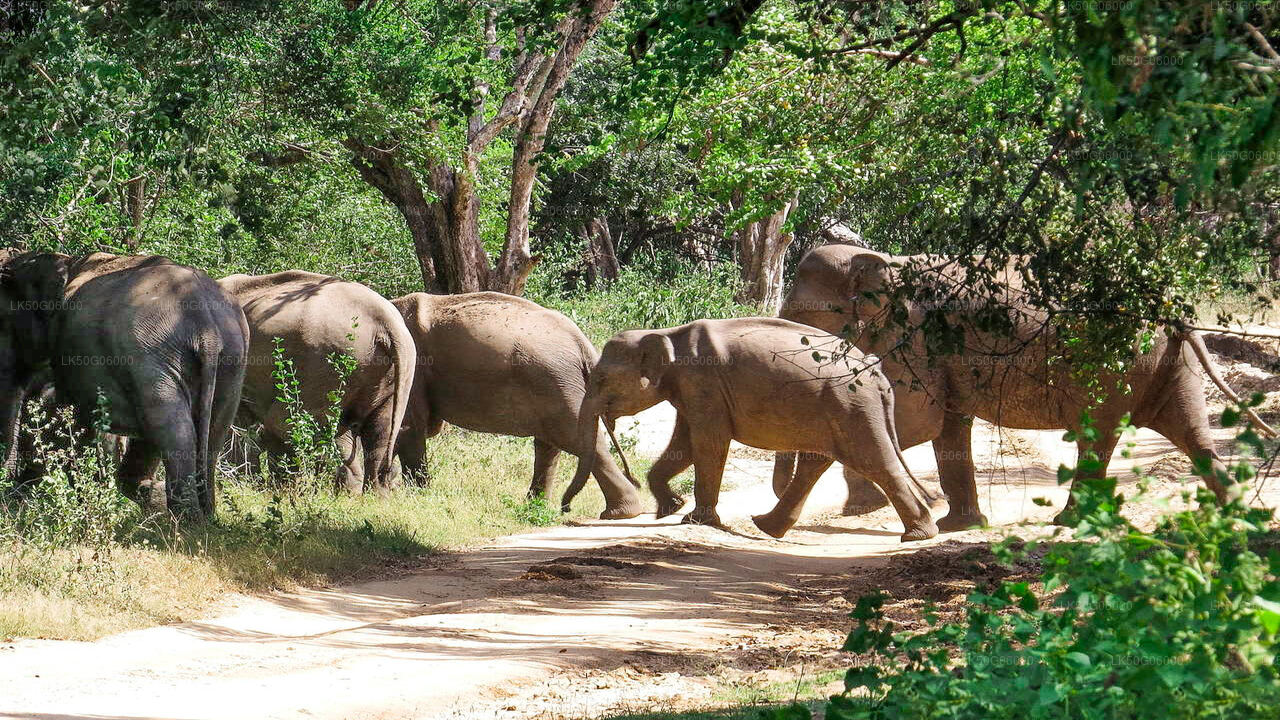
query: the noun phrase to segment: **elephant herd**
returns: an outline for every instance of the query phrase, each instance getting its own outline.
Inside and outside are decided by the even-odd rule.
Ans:
[[[1201,338],[1189,331],[1158,332],[1134,357],[1125,374],[1085,387],[1058,355],[1046,312],[1022,300],[1016,275],[996,272],[1002,327],[976,321],[963,296],[977,292],[951,259],[938,256],[895,257],[842,244],[813,249],[802,261],[779,318],[700,320],[670,329],[622,331],[598,352],[569,318],[521,298],[489,292],[442,296],[417,293],[389,301],[361,284],[303,271],[212,279],[202,271],[156,256],[87,255],[0,251],[0,417],[7,473],[20,472],[19,432],[26,401],[49,386],[87,434],[100,408],[107,408],[111,432],[130,438],[117,478],[122,492],[148,508],[194,519],[214,512],[215,462],[232,424],[261,427],[260,442],[270,462],[288,457],[291,408],[281,401],[277,363],[287,357],[298,381],[296,403],[320,419],[337,399],[338,486],[353,492],[393,486],[397,462],[406,472],[421,471],[426,443],[446,422],[472,430],[533,438],[535,458],[530,494],[548,496],[561,452],[578,457],[577,470],[561,504],[565,508],[592,475],[605,495],[604,519],[632,518],[647,509],[632,481],[615,463],[600,424],[612,434],[614,422],[666,400],[678,411],[672,438],[647,475],[661,517],[683,507],[669,480],[693,466],[695,498],[686,522],[720,524],[715,505],[731,440],[778,453],[773,481],[779,504],[754,522],[777,538],[790,530],[817,478],[836,460],[844,465],[852,513],[891,503],[904,524],[904,542],[982,523],[969,447],[972,417],[1015,429],[1076,429],[1087,408],[1099,433],[1080,449],[1096,451],[1104,474],[1122,417],[1161,433],[1195,461],[1198,472],[1221,499],[1227,497],[1226,474],[1210,435],[1200,370],[1234,399],[1208,360]],[[937,499],[910,474],[900,450],[932,440],[949,512],[935,523],[929,508]],[[941,311],[961,332],[957,346],[939,356],[924,317]],[[898,299],[905,276],[947,303]],[[334,365],[335,353],[351,359],[347,374]]]

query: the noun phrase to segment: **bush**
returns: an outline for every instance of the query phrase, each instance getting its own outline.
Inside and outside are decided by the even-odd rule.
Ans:
[[[756,315],[755,308],[737,303],[734,298],[738,283],[735,267],[729,264],[717,264],[710,271],[687,264],[681,272],[668,279],[646,268],[631,265],[623,269],[617,281],[605,289],[569,295],[530,293],[530,298],[569,316],[595,344],[600,345],[619,331],[640,328],[662,328],[680,325],[700,318],[724,318]]]
[[[1249,546],[1265,529],[1271,513],[1247,507],[1237,500],[1222,508],[1203,488],[1196,493],[1198,507],[1164,516],[1155,532],[1143,532],[1120,516],[1124,500],[1112,480],[1082,480],[1076,491],[1080,511],[1074,541],[1053,543],[1043,559],[1043,601],[1028,582],[1005,583],[993,591],[972,593],[965,622],[944,624],[917,634],[902,633],[880,613],[883,595],[861,597],[852,616],[858,621],[843,649],[869,655],[870,662],[847,671],[846,692],[828,702],[826,718],[957,718],[1197,718],[1273,716],[1280,703],[1280,678],[1276,664],[1280,626],[1280,556],[1263,559]],[[1248,465],[1232,469],[1238,482],[1253,477]],[[1008,541],[995,548],[1008,561],[1014,557]],[[1260,449],[1260,441],[1249,429],[1240,439]],[[1072,479],[1076,471],[1062,469],[1061,481]],[[938,617],[928,610],[925,621],[936,626]],[[1142,479],[1138,498],[1146,492],[1147,479]],[[1035,548],[1036,543],[1025,543],[1023,553]]]

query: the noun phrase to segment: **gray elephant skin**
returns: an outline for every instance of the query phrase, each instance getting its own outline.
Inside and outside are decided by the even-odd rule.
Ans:
[[[1229,397],[1235,397],[1213,369],[1201,339],[1193,332],[1156,333],[1150,349],[1136,353],[1125,375],[1097,378],[1106,395],[1098,405],[1091,407],[1088,390],[1073,379],[1071,366],[1053,359],[1057,344],[1046,313],[1027,304],[1019,288],[1018,276],[1007,269],[998,270],[994,294],[1010,319],[1010,333],[985,331],[975,327],[971,312],[983,301],[954,262],[944,256],[893,256],[843,244],[817,247],[802,259],[780,316],[834,333],[846,332],[859,349],[883,357],[883,371],[895,385],[898,438],[904,448],[932,440],[942,485],[951,509],[937,524],[944,532],[986,523],[978,504],[971,450],[971,415],[1003,427],[1038,430],[1059,429],[1078,430],[1083,411],[1090,410],[1098,441],[1079,440],[1079,452],[1095,451],[1101,464],[1094,474],[1103,477],[1118,438],[1115,431],[1126,413],[1135,426],[1152,428],[1193,459],[1207,485],[1222,499],[1226,492],[1218,476],[1226,471],[1214,447],[1200,372],[1202,368]],[[924,312],[917,302],[905,301],[906,308],[894,308],[889,295],[900,283],[904,267],[910,267],[913,286],[951,300],[957,310],[947,316],[950,324],[964,329],[963,344],[957,351],[928,357],[920,321]],[[851,496],[868,497],[867,489],[850,476]],[[775,475],[785,477],[792,459],[780,455]]]
[[[590,446],[598,432],[597,417],[609,422],[618,417],[633,415],[666,400],[676,408],[677,416],[671,441],[648,473],[649,486],[657,500],[659,517],[675,513],[684,502],[669,486],[670,479],[692,465],[695,471],[695,506],[684,522],[720,525],[716,509],[723,471],[731,439],[760,449],[800,452],[796,478],[788,485],[772,512],[753,518],[761,531],[781,538],[795,522],[814,482],[835,459],[874,481],[887,493],[904,525],[903,541],[922,540],[938,533],[923,497],[928,496],[908,474],[895,440],[893,394],[887,378],[855,348],[839,358],[840,338],[809,327],[776,318],[742,318],[726,320],[701,320],[670,329],[625,331],[613,337],[605,346],[591,376],[581,415],[582,444]],[[590,468],[589,459],[583,459],[573,482],[580,483]]]
[[[392,458],[394,444],[406,410],[415,367],[414,343],[398,311],[389,301],[363,285],[327,275],[293,270],[265,275],[234,275],[218,280],[218,284],[241,303],[251,331],[249,367],[245,377],[240,419],[241,424],[262,423],[260,440],[269,457],[276,459],[288,456],[289,408],[279,400],[273,357],[276,338],[280,338],[284,356],[293,361],[303,409],[321,421],[329,410],[329,393],[338,389],[341,378],[328,359],[334,353],[349,355],[356,361],[341,398],[336,440],[342,461],[336,484],[354,493],[364,490],[366,481],[381,490],[393,484]]]
[[[193,519],[214,513],[214,472],[218,453],[238,405],[247,356],[248,330],[238,303],[202,272],[157,256],[121,256],[99,253],[77,258],[51,253],[29,253],[10,258],[0,271],[5,302],[4,348],[0,350],[0,394],[8,399],[0,408],[0,417],[11,460],[24,396],[42,373],[53,380],[58,401],[72,405],[81,431],[87,438],[101,394],[107,405],[111,432],[132,438],[118,474],[122,491],[145,506]],[[163,491],[151,479],[154,467],[162,460],[165,468]]]
[[[565,316],[525,299],[493,292],[452,295],[411,294],[392,301],[400,311],[417,347],[418,365],[398,450],[405,471],[421,470],[426,440],[439,432],[442,422],[476,431],[534,438],[534,470],[529,495],[548,497],[560,452],[592,459],[593,473],[607,500],[602,519],[632,518],[644,511],[639,495],[612,459],[603,436],[580,442],[579,417],[588,375],[597,358],[596,350],[577,326]],[[573,495],[567,493],[562,505],[566,512]]]

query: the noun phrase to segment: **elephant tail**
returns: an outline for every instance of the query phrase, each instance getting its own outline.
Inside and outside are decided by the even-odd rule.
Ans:
[[[405,419],[413,389],[418,360],[418,351],[412,335],[407,331],[398,337],[394,332],[390,336],[390,346],[393,362],[394,383],[393,404],[393,431],[394,435],[391,439],[390,451],[392,456],[396,455],[399,445],[399,434]],[[439,423],[438,419],[433,419],[438,431]]]
[[[885,418],[885,425],[895,453],[902,467],[912,482],[915,489],[925,503],[931,506],[940,500],[938,496],[928,490],[912,473],[901,450],[896,430],[894,393],[892,387],[886,378],[882,377],[881,398],[882,406]]]
[[[1200,334],[1193,331],[1188,331],[1182,334],[1184,339],[1188,343],[1211,381],[1230,401],[1243,407],[1243,401],[1227,384],[1214,367],[1209,356],[1208,351]],[[1277,437],[1277,431],[1264,421],[1249,407],[1244,407],[1245,414],[1254,425],[1268,437]]]
[[[200,368],[199,391],[197,402],[194,408],[193,422],[196,431],[198,475],[202,479],[197,487],[197,494],[206,513],[213,513],[214,461],[218,448],[210,448],[210,435],[217,378],[223,348],[221,340],[216,337],[206,337],[201,340],[198,354]]]

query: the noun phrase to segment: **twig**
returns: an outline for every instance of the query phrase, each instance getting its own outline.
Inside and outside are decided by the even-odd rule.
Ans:
[[[1245,23],[1244,26],[1257,43],[1261,46],[1265,53],[1273,60],[1280,61],[1280,56],[1257,27],[1250,23]]]

